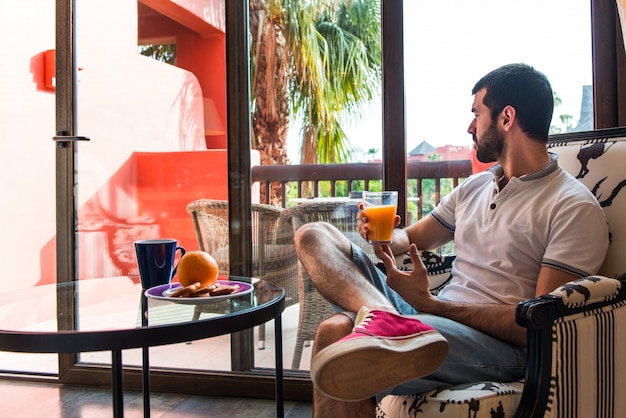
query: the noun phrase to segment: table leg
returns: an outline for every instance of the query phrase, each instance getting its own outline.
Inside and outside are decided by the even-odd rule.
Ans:
[[[144,418],[150,418],[150,378],[149,355],[149,347],[142,347],[142,386],[143,404]],[[142,292],[141,300],[142,322],[142,326],[148,326],[148,313],[147,298]]]
[[[149,347],[142,347],[143,354],[142,363],[142,378],[143,376],[142,384],[143,404],[144,418],[150,418],[150,382],[149,359]]]
[[[276,366],[276,399],[277,417],[281,418],[284,417],[284,413],[283,374],[283,358],[282,335],[282,315],[280,315],[275,318],[275,344]]]
[[[112,385],[113,407],[113,416],[116,418],[122,418],[124,415],[123,388],[123,380],[122,359],[121,350],[117,349],[112,351]]]

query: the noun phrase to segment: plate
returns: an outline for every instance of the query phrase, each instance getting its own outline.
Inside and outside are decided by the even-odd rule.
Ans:
[[[218,284],[231,286],[235,285],[239,285],[239,289],[237,292],[225,295],[214,296],[206,295],[195,297],[172,297],[168,295],[181,286],[179,283],[166,284],[153,287],[145,291],[145,296],[149,298],[169,301],[181,304],[195,305],[212,303],[244,295],[252,292],[253,288],[253,284],[237,281],[217,280]]]

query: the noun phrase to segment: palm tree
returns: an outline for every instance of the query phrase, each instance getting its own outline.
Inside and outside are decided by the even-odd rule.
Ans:
[[[290,114],[299,115],[303,121],[301,155],[301,163],[328,163],[346,161],[352,150],[340,123],[342,117],[358,117],[361,107],[374,98],[380,88],[381,57],[380,48],[380,0],[250,0],[250,14],[252,81],[254,147],[261,150],[266,163],[286,163],[285,145]]]
[[[253,148],[258,149],[261,153],[261,165],[280,164],[287,164],[286,139],[289,126],[289,111],[287,91],[289,68],[289,57],[284,34],[284,29],[278,7],[279,2],[272,0],[250,0],[249,6],[251,42],[251,60],[252,96],[253,100],[252,113]]]

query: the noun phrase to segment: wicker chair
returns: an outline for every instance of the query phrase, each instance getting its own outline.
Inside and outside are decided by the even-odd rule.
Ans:
[[[356,244],[363,248],[372,259],[377,260],[372,248],[358,233],[356,229],[356,204],[343,201],[332,202],[311,200],[311,201],[287,208],[281,215],[285,223],[292,223],[294,232],[303,224],[320,221],[328,222],[335,226]],[[334,313],[330,304],[315,288],[308,274],[300,261],[298,261],[298,295],[300,303],[298,328],[292,364],[293,369],[299,368],[304,345],[314,339],[316,331],[320,323]]]
[[[298,303],[298,293],[296,280],[298,268],[298,262],[293,243],[293,231],[290,224],[284,224],[280,216],[284,209],[275,206],[263,204],[252,204],[253,246],[253,275],[284,288],[286,307]],[[189,203],[186,208],[192,217],[198,242],[200,249],[211,254],[218,262],[220,274],[229,275],[229,254],[228,241],[229,237],[228,208],[228,202],[223,200],[201,199]],[[211,305],[198,305],[194,312],[194,319],[198,318],[205,309],[212,309]],[[265,333],[264,324],[259,329],[259,347],[264,349]]]

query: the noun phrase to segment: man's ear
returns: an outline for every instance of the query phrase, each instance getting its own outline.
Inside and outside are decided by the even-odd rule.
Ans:
[[[513,125],[511,124],[515,121],[516,113],[515,108],[509,105],[504,108],[502,112],[503,118],[503,128],[508,129]]]

